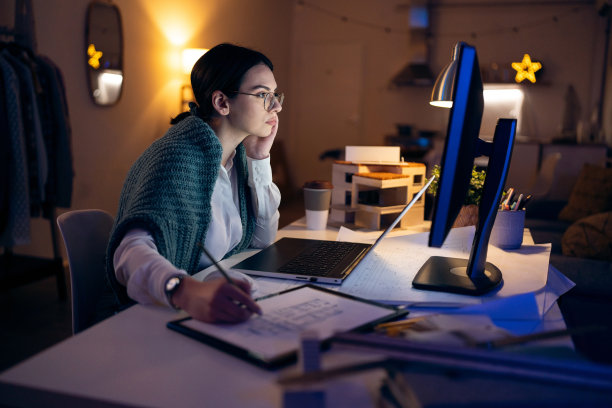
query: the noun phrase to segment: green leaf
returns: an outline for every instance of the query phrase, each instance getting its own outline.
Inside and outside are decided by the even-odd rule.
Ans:
[[[483,193],[484,183],[486,176],[486,170],[478,171],[474,165],[472,172],[469,188],[464,201],[464,205],[474,204],[479,205]],[[440,174],[440,165],[434,165],[431,174],[436,176],[436,179],[433,181],[428,189],[428,193],[436,195],[438,190],[438,185]]]

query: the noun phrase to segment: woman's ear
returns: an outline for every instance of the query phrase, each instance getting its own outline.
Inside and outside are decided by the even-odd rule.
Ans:
[[[215,90],[212,95],[212,104],[215,110],[221,115],[225,116],[229,114],[230,110],[228,99],[226,95],[220,90]]]

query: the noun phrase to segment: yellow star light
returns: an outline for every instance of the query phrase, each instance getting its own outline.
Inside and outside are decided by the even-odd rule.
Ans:
[[[87,51],[88,56],[91,57],[88,61],[88,64],[95,69],[98,69],[100,65],[99,61],[103,54],[101,51],[97,51],[95,48],[94,44],[89,44]]]
[[[514,62],[510,65],[517,71],[515,78],[515,82],[519,83],[526,79],[527,79],[533,83],[536,83],[535,72],[542,68],[542,64],[539,62],[532,62],[530,57],[528,54],[524,54],[522,62]]]

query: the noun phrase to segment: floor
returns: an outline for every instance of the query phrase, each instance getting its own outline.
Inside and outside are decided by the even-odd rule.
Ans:
[[[51,277],[0,293],[0,372],[57,343],[71,336],[72,330],[70,300],[59,300],[55,278]],[[297,194],[290,199],[284,199],[279,209],[280,213],[279,228],[303,216],[304,211],[301,196]]]
[[[0,324],[2,328],[0,332],[0,372],[72,335],[70,299],[59,300],[55,278],[51,277],[0,293]]]

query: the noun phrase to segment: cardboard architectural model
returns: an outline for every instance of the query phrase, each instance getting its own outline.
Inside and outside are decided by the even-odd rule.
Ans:
[[[395,156],[392,152],[385,152],[384,161],[372,156],[381,151],[381,147],[364,147],[347,146],[346,159],[353,160],[336,161],[332,168],[332,181],[333,187],[329,223],[333,225],[353,225],[370,229],[383,229],[392,222],[400,211],[424,185],[426,181],[426,167],[423,163],[402,162],[399,158],[399,147]],[[424,195],[403,218],[398,225],[402,228],[422,223],[424,219]],[[374,154],[368,157],[368,148]],[[385,149],[394,149],[394,147],[385,147]]]

